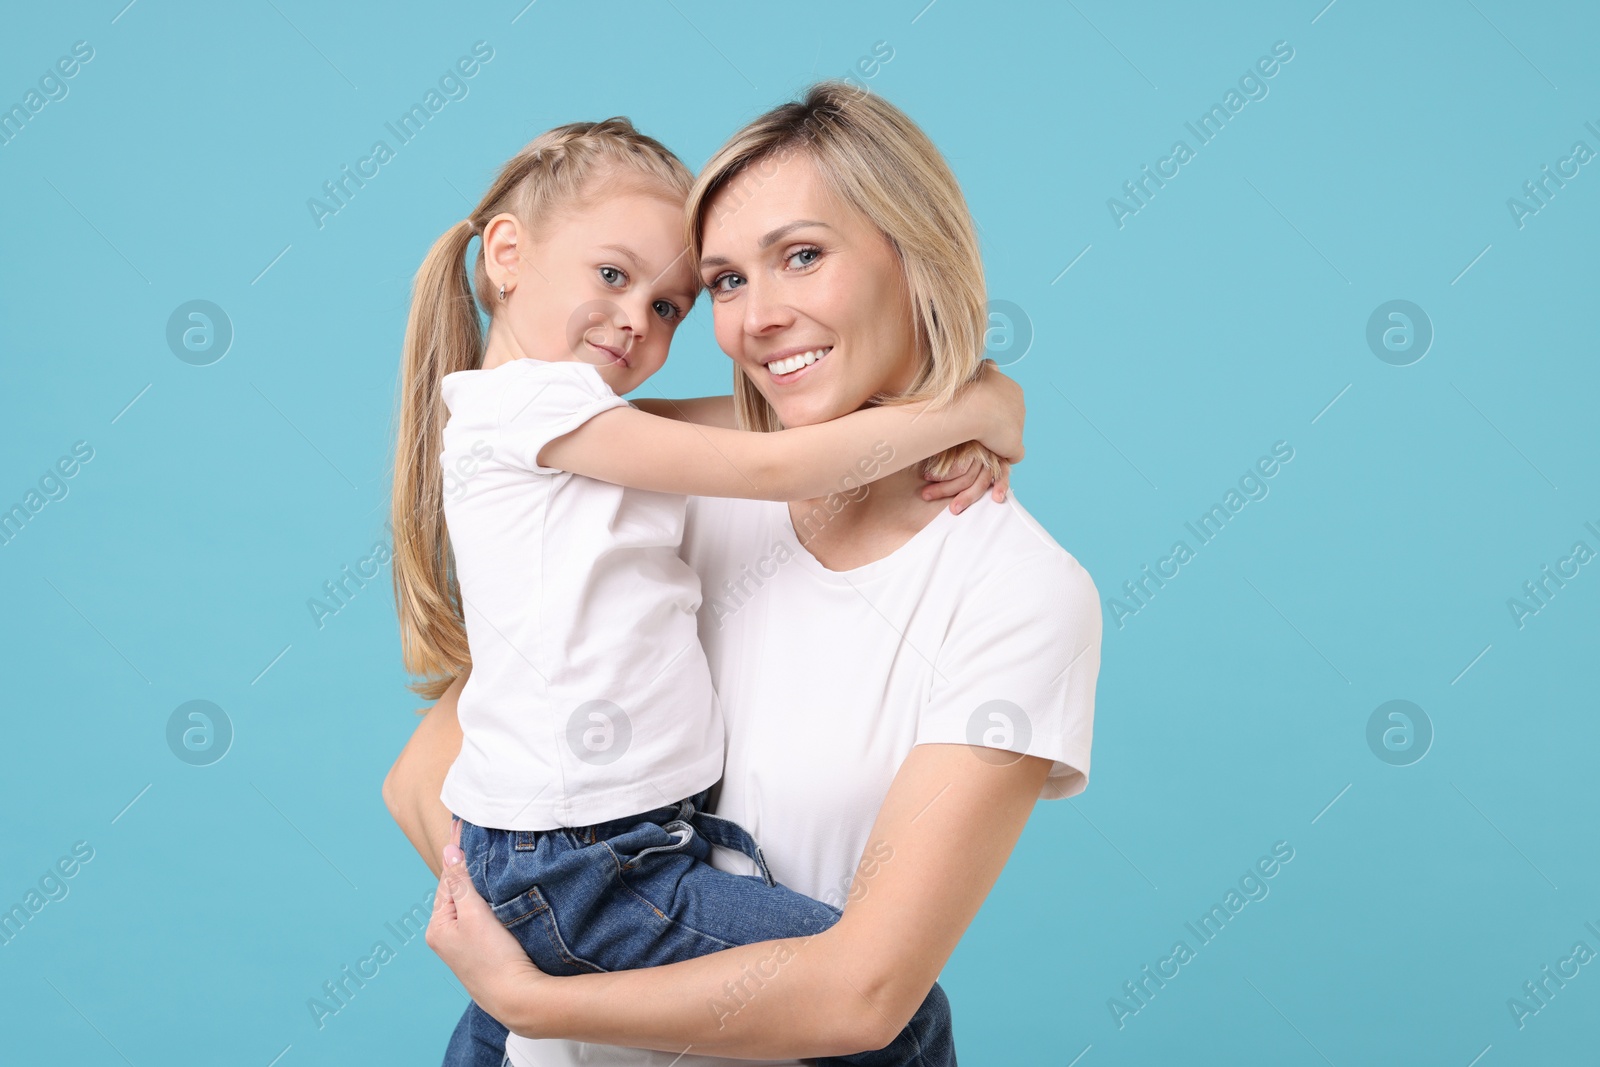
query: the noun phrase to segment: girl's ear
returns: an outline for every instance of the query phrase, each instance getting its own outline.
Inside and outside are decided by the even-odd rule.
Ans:
[[[508,213],[501,213],[490,220],[482,235],[485,268],[493,288],[498,289],[503,285],[507,294],[515,289],[522,268],[521,253],[527,250],[519,247],[523,237],[522,228],[515,216]]]

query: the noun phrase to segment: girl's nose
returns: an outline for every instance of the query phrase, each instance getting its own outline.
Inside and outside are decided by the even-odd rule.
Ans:
[[[645,335],[642,321],[630,316],[619,325],[619,329],[624,347],[629,347],[642,341]]]

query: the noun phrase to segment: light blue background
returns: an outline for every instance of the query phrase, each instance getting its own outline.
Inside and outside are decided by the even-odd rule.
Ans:
[[[431,241],[475,202],[500,161],[551,124],[624,112],[698,166],[740,124],[816,77],[846,74],[882,40],[894,55],[867,84],[907,109],[950,158],[981,228],[992,296],[1023,308],[1034,340],[1011,370],[1029,393],[1028,459],[1014,472],[1017,496],[1113,597],[1168,547],[1280,439],[1295,458],[1125,626],[1107,615],[1091,784],[1079,799],[1043,806],[946,971],[964,1064],[1554,1064],[1592,1056],[1600,1026],[1600,964],[1589,964],[1519,1030],[1506,1003],[1600,924],[1595,767],[1600,565],[1590,563],[1520,629],[1506,602],[1600,524],[1594,322],[1600,163],[1587,166],[1519,229],[1505,202],[1600,124],[1599,19],[1590,5],[1472,2],[998,5],[961,0],[758,6],[513,0],[448,6],[98,2],[11,8],[0,44],[0,103],[12,104],[79,39],[95,56],[0,154],[5,211],[0,506],[10,507],[79,439],[96,455],[0,554],[7,684],[0,906],[12,906],[79,840],[96,854],[0,953],[6,1063],[255,1064],[434,1063],[465,997],[418,939],[319,1030],[306,1003],[433,886],[381,805],[379,781],[415,723],[400,664],[387,571],[319,630],[306,602],[383,538],[391,409],[410,278]],[[305,204],[480,39],[495,58],[321,230]],[[1295,858],[1121,1030],[1107,1005],[1279,840]],[[700,306],[648,394],[725,392],[730,374]],[[168,715],[193,698],[224,707],[237,734],[220,763],[186,766],[164,740]],[[1392,367],[1366,346],[1367,317],[1391,298],[1419,303],[1437,334],[1421,362]],[[166,346],[168,315],[193,298],[223,306],[236,336],[220,363],[189,366]],[[1423,707],[1437,735],[1421,762],[1392,767],[1367,747],[1368,716],[1391,698]],[[1295,55],[1210,145],[1184,131],[1280,40]],[[1105,202],[1182,137],[1197,156],[1119,230]]]

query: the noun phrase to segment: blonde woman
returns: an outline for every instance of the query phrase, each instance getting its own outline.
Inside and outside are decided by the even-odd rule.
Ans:
[[[713,1064],[719,1056],[786,1063],[887,1045],[914,1015],[1001,871],[1038,799],[1072,797],[1086,788],[1102,625],[1092,578],[1016,501],[976,498],[961,519],[947,512],[942,497],[988,483],[973,472],[929,488],[913,468],[876,481],[869,492],[789,503],[691,497],[681,556],[701,577],[700,635],[724,713],[728,750],[713,809],[759,837],[773,875],[801,893],[846,904],[839,922],[809,938],[762,942],[656,968],[555,978],[538,972],[464,877],[437,788],[461,741],[454,710],[460,679],[429,712],[384,785],[390,809],[431,867],[448,859],[428,940],[481,1005],[508,1026],[511,1064]],[[734,397],[700,401],[684,410],[707,424],[765,430],[823,424],[881,401],[944,398],[979,373],[987,312],[975,228],[952,173],[927,137],[893,105],[835,82],[755,119],[712,158],[689,194],[690,247],[711,297],[717,343],[735,363]],[[715,863],[748,875],[755,866],[720,852]],[[945,455],[941,473],[960,472],[970,453]],[[802,367],[782,360],[796,350],[821,355]]]
[[[405,666],[426,678],[414,687],[435,696],[470,663],[476,667],[457,701],[464,742],[440,790],[475,887],[541,970],[555,975],[660,965],[750,942],[814,934],[834,923],[837,912],[780,884],[718,869],[707,862],[713,844],[740,850],[762,865],[761,852],[746,830],[703,811],[706,793],[721,774],[724,730],[710,672],[695,632],[700,580],[679,555],[688,493],[781,501],[828,492],[844,470],[869,482],[970,440],[1021,458],[1021,391],[996,371],[947,405],[888,403],[829,422],[768,433],[695,425],[638,410],[621,398],[663,367],[677,325],[700,289],[684,239],[683,214],[692,176],[665,147],[620,118],[563,125],[539,135],[506,163],[473,212],[438,238],[418,272],[404,349],[393,503],[395,585]],[[952,1063],[947,999],[937,988],[892,1047],[829,1061],[830,1067],[945,1067]],[[446,1052],[445,1067],[499,1067],[503,1027],[472,1004]],[[478,301],[490,311],[487,339],[480,336]],[[456,659],[464,632],[469,658]]]

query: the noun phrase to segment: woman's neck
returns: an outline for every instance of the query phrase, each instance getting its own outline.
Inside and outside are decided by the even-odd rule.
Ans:
[[[859,488],[853,500],[841,493],[817,499],[789,502],[790,517],[798,540],[827,569],[840,571],[853,569],[884,558],[902,546],[950,504],[948,499],[924,501],[918,493],[925,481],[918,472],[919,464],[914,465]]]

